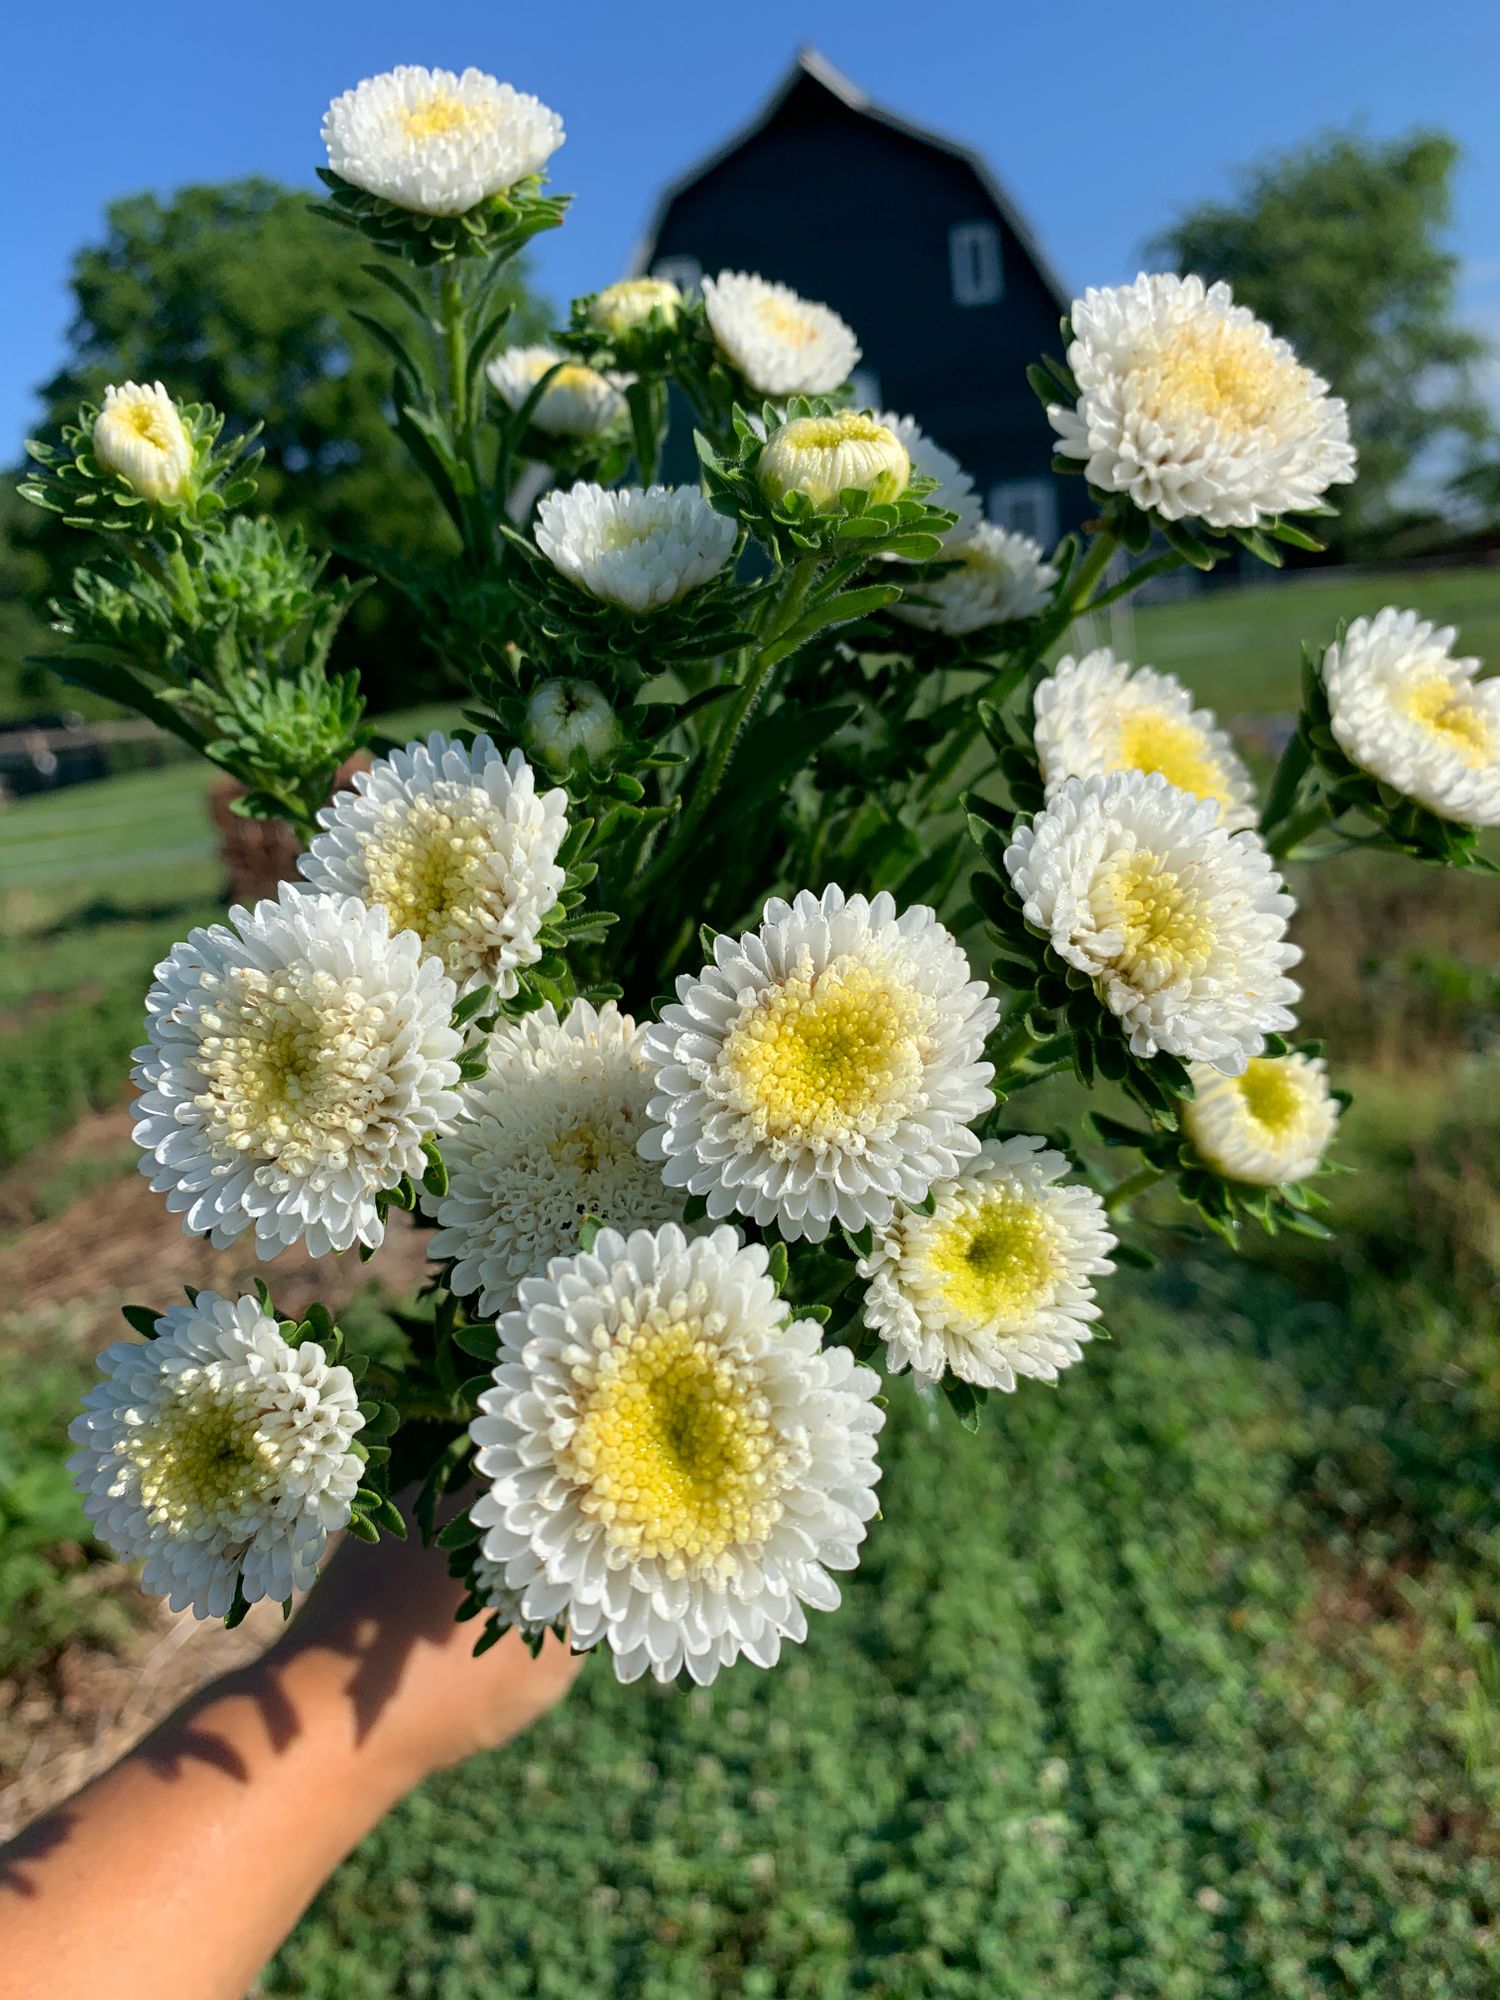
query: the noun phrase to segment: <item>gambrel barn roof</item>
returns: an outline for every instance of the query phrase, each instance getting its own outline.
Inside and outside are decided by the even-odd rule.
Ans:
[[[1080,516],[1086,503],[1082,480],[1060,481],[1050,472],[1051,431],[1024,378],[1027,364],[1057,345],[1057,321],[1071,299],[1023,216],[977,152],[877,105],[819,54],[805,48],[755,118],[661,193],[632,267],[685,281],[726,268],[756,271],[834,307],[853,326],[865,352],[855,386],[866,402],[912,415],[971,471],[993,517],[1050,539]]]

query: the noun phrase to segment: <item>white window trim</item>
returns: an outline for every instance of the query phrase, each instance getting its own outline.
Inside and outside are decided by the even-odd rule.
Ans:
[[[965,309],[995,304],[1005,295],[1001,235],[997,224],[987,220],[972,220],[951,225],[948,233],[950,288],[954,302]]]

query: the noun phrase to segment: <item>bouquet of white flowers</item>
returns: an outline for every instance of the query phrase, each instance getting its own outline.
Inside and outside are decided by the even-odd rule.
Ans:
[[[135,1071],[141,1168],[190,1231],[259,1253],[378,1251],[393,1206],[434,1224],[426,1308],[403,1369],[364,1369],[325,1309],[279,1318],[270,1292],[136,1309],[74,1428],[76,1472],[98,1532],[177,1607],[229,1618],[311,1582],[330,1534],[406,1533],[404,1512],[448,1550],[486,1645],[510,1628],[608,1648],[619,1676],[707,1680],[742,1655],[768,1667],[838,1595],[875,1512],[884,1369],[972,1428],[989,1393],[1059,1376],[1099,1331],[1098,1280],[1150,1253],[1118,1237],[1138,1193],[1160,1181],[1232,1245],[1247,1224],[1325,1234],[1315,1185],[1341,1108],[1317,1047],[1298,1043],[1284,862],[1377,845],[1445,865],[1487,868],[1476,829],[1500,824],[1500,687],[1413,613],[1383,609],[1304,662],[1302,713],[1264,804],[1227,735],[1173,676],[1065,645],[1072,622],[1172,566],[1318,547],[1309,528],[1356,467],[1343,403],[1222,286],[1166,275],[1086,294],[1033,374],[1067,469],[1087,479],[1095,518],[1053,552],[981,522],[971,480],[911,417],[851,403],[857,337],[833,312],[760,275],[724,271],[691,300],[665,279],[633,278],[577,302],[549,345],[505,347],[507,263],[567,205],[542,187],[562,123],[540,102],[484,75],[405,68],[360,84],[328,109],[325,215],[368,238],[387,297],[392,420],[452,521],[451,560],[397,579],[470,697],[464,728],[378,753],[330,800],[335,772],[371,739],[354,676],[328,671],[329,646],[360,585],[325,580],[322,557],[253,514],[253,433],[156,385],[118,385],[37,459],[24,492],[112,545],[56,609],[66,676],[152,719],[243,782],[245,812],[291,821],[304,841],[299,883],[184,940],[157,969]],[[1048,1077],[1107,1095],[1069,1134],[1026,1131],[1023,1093]],[[655,484],[671,408],[692,409],[702,484]],[[1083,1137],[1136,1158],[1113,1180],[1077,1148]]]

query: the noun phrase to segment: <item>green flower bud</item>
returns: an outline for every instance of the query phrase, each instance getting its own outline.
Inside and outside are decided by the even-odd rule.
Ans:
[[[607,761],[621,738],[620,726],[608,701],[595,686],[575,678],[555,678],[540,685],[532,694],[526,706],[523,740],[529,753],[550,770],[561,773],[568,768],[579,749],[593,768]]]

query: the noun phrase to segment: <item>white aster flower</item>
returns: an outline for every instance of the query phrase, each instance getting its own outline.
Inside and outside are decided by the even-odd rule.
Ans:
[[[714,579],[730,559],[738,532],[734,521],[715,512],[695,486],[608,489],[582,480],[566,492],[551,491],[539,502],[536,543],[557,569],[591,595],[639,613],[657,610]]]
[[[1230,286],[1189,276],[1142,275],[1132,285],[1090,290],[1072,306],[1073,340],[1066,356],[1080,392],[1076,408],[1053,406],[1047,410],[1063,455],[1081,460],[1090,483],[1105,492],[1127,492],[1140,508],[1170,521],[1193,516],[1215,528],[1244,527],[1315,506],[1330,486],[1355,478],[1346,404],[1246,307],[1234,305]]]
[[[509,189],[518,181],[539,171],[565,138],[560,118],[536,98],[471,67],[460,74],[417,66],[403,66],[365,81],[332,101],[321,128],[331,170],[350,184],[406,210],[436,216],[458,215]]]
[[[502,1000],[518,991],[517,972],[540,958],[539,930],[566,883],[556,857],[567,833],[566,794],[560,788],[538,793],[535,774],[518,749],[504,756],[487,736],[478,736],[470,750],[434,731],[425,745],[415,742],[352,777],[352,789],[339,792],[317,817],[321,829],[297,864],[310,885],[334,894],[352,895],[387,912],[392,933],[413,930],[463,992],[488,982]]]
[[[842,493],[851,488],[866,493],[874,502],[887,503],[899,498],[909,483],[911,463],[905,447],[891,430],[866,413],[845,411],[826,416],[791,419],[771,432],[755,465],[759,487],[775,502],[783,502],[793,491],[806,495],[820,513],[838,510]]]
[[[881,411],[874,420],[894,434],[908,454],[912,475],[937,480],[937,488],[924,496],[924,504],[953,513],[957,519],[942,539],[951,544],[961,543],[974,534],[981,521],[981,504],[971,478],[956,458],[931,439],[910,415]]]
[[[823,1351],[815,1322],[790,1319],[767,1274],[767,1252],[724,1227],[691,1241],[670,1224],[653,1233],[601,1231],[591,1252],[553,1262],[546,1276],[523,1280],[520,1307],[499,1319],[499,1364],[471,1427],[479,1476],[488,1488],[471,1512],[485,1532],[482,1547],[535,1623],[564,1618],[575,1649],[607,1642],[618,1678],[671,1680],[683,1667],[702,1685],[742,1655],[763,1667],[775,1665],[782,1643],[806,1638],[805,1606],[834,1610],[840,1595],[829,1570],[852,1569],[875,1504],[878,1377],[837,1346]]]
[[[977,1386],[1011,1391],[1018,1375],[1055,1381],[1059,1370],[1080,1359],[1091,1321],[1099,1316],[1091,1280],[1114,1269],[1107,1255],[1114,1243],[1100,1197],[1086,1186],[1061,1183],[1069,1162],[1038,1137],[1016,1136],[986,1143],[957,1179],[935,1187],[933,1213],[899,1207],[890,1224],[876,1232],[871,1255],[857,1267],[870,1284],[864,1300],[864,1322],[883,1339],[890,1368],[934,1383],[946,1372]]]
[[[269,1258],[300,1238],[314,1257],[383,1240],[376,1194],[426,1170],[422,1139],[441,1134],[457,1111],[459,1033],[450,1026],[456,989],[411,930],[392,937],[385,910],[283,884],[276,899],[229,911],[229,924],[194,930],[159,966],[147,1002],[149,1043],[135,1052],[136,1142],[145,1151],[140,1167],[187,1228],[222,1248],[253,1229],[258,1256]]]
[[[68,1463],[97,1535],[126,1561],[144,1559],[143,1587],[201,1618],[227,1615],[239,1580],[247,1603],[266,1597],[281,1601],[311,1584],[329,1535],[346,1526],[364,1464],[350,1444],[363,1424],[353,1377],[311,1340],[291,1347],[255,1296],[228,1299],[206,1290],[157,1319],[155,1339],[114,1343],[98,1357],[104,1379],[88,1393],[68,1435],[79,1448]]]
[[[1109,648],[1101,648],[1079,659],[1066,655],[1040,685],[1035,697],[1035,743],[1049,800],[1068,778],[1100,776],[1125,770],[1159,773],[1180,790],[1218,802],[1221,824],[1231,830],[1256,824],[1255,786],[1246,767],[1210,710],[1194,707],[1191,692],[1173,676],[1117,659]]]
[[[1323,677],[1329,699],[1332,734],[1350,760],[1364,771],[1442,818],[1476,826],[1500,826],[1500,676],[1477,682],[1482,663],[1477,657],[1453,657],[1454,628],[1436,628],[1414,611],[1385,607],[1372,619],[1357,619],[1323,657]]]
[[[1316,1171],[1332,1138],[1340,1112],[1339,1102],[1329,1090],[1324,1060],[1294,1053],[1278,1058],[1253,1058],[1242,1075],[1230,1078],[1197,1064],[1190,1071],[1196,1095],[1179,1109],[1182,1130],[1204,1162],[1224,1179],[1268,1187],[1298,1182]]]
[[[677,285],[669,280],[646,276],[621,281],[604,288],[589,302],[588,315],[592,325],[615,339],[635,333],[647,325],[653,314],[659,312],[667,327],[676,324],[684,298]]]
[[[505,349],[486,365],[487,378],[510,410],[519,412],[547,371],[557,368],[533,408],[528,422],[539,431],[563,438],[590,439],[625,421],[628,406],[622,390],[628,378],[616,380],[543,344]]]
[[[862,352],[850,328],[828,306],[804,300],[787,286],[740,272],[726,271],[701,283],[708,324],[721,351],[754,391],[769,397],[827,394],[847,381]]]
[[[889,1222],[896,1201],[918,1204],[934,1181],[951,1177],[980,1145],[967,1124],[990,1105],[993,1070],[981,1053],[999,1010],[952,936],[923,905],[899,914],[888,892],[868,900],[830,885],[819,898],[802,890],[791,904],[772,898],[757,932],[716,938],[713,964],[676,982],[677,999],[649,1032],[646,1049],[657,1074],[643,1156],[662,1162],[666,1184],[703,1196],[714,1220],[738,1210],[762,1226],[774,1221],[786,1239],[821,1240],[835,1221],[849,1230]]]
[[[148,386],[131,382],[107,388],[92,430],[93,453],[102,466],[124,478],[136,494],[153,501],[173,501],[184,497],[194,468],[194,448],[175,403],[160,382]]]
[[[477,1311],[487,1317],[514,1306],[519,1280],[543,1272],[551,1259],[577,1249],[579,1224],[586,1215],[625,1231],[679,1218],[684,1202],[637,1151],[654,1082],[643,1051],[645,1032],[611,1002],[598,1011],[580,999],[560,1024],[551,1005],[498,1028],[490,1039],[488,1072],[463,1090],[463,1118],[444,1146],[447,1196],[423,1203],[441,1226],[429,1246],[435,1260],[453,1259],[452,1288],[461,1296],[478,1295]]]
[[[982,521],[965,540],[949,540],[942,558],[957,565],[913,587],[917,595],[931,602],[918,603],[909,595],[892,607],[896,616],[922,629],[958,638],[997,624],[1033,617],[1043,608],[1059,574],[1036,540]]]
[[[1301,991],[1284,973],[1302,954],[1285,939],[1293,904],[1256,835],[1222,828],[1217,804],[1178,790],[1158,774],[1133,772],[1066,781],[1031,825],[1018,827],[1004,859],[1030,923],[1047,934],[1059,956],[1091,977],[1101,1000],[1120,1020],[1135,1056],[1146,1059],[1162,1051],[1236,1075],[1261,1051],[1265,1034],[1295,1026],[1290,1007]]]
[[[621,729],[611,704],[594,684],[567,677],[548,680],[535,688],[526,705],[523,739],[534,756],[554,772],[566,772],[576,751],[582,750],[590,766],[600,766],[619,744]]]

